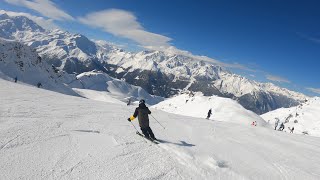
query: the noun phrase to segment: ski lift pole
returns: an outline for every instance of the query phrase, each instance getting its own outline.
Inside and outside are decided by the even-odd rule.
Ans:
[[[154,118],[152,114],[149,114],[157,121],[155,122],[159,123],[159,125],[163,127],[165,130],[165,128],[155,117]]]

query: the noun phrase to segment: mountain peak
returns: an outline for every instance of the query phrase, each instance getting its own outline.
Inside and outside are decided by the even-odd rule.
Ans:
[[[10,18],[10,16],[6,13],[2,14],[0,14],[0,20],[2,20]]]
[[[36,23],[28,18],[24,16],[10,16],[7,14],[1,14],[0,17],[0,36],[7,39],[12,39],[12,34],[13,34],[20,31],[42,32],[45,32],[45,30],[40,26]]]

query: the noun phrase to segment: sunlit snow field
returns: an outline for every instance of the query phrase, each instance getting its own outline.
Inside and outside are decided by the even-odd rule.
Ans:
[[[79,97],[69,96],[25,85],[17,84],[0,79],[0,179],[316,179],[320,179],[320,138],[286,133],[272,130],[268,127],[253,126],[228,122],[222,115],[209,119],[172,114],[151,108],[152,115],[167,128],[163,129],[151,116],[150,123],[155,135],[163,142],[158,145],[153,144],[136,135],[134,127],[126,120],[133,112],[136,106],[128,106],[124,103],[111,99],[107,102],[96,101]],[[133,124],[138,127],[136,119]],[[226,114],[226,118],[232,117]],[[196,111],[197,107],[192,110]]]

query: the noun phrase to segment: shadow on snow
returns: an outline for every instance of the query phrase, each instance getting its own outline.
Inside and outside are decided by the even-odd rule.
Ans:
[[[180,146],[191,147],[196,145],[192,144],[191,144],[184,141],[180,141],[180,143],[176,143],[163,140],[160,140],[158,139],[159,142],[164,143],[172,144]]]

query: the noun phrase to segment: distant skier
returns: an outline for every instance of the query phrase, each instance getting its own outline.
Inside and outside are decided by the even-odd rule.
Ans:
[[[212,109],[210,108],[208,112],[206,120],[207,119],[209,119],[212,114]]]
[[[128,107],[131,103],[131,99],[129,99],[127,105]]]
[[[37,85],[38,88],[42,87],[42,83],[41,85],[40,81]]]
[[[290,130],[290,133],[293,133],[294,129],[294,128],[293,126]]]
[[[149,125],[149,119],[148,114],[151,114],[151,112],[145,104],[145,100],[141,99],[139,102],[139,107],[136,108],[134,114],[127,120],[130,122],[136,118],[138,115],[138,119],[141,130],[145,137],[150,139],[153,140],[157,140],[154,135]]]
[[[251,125],[253,126],[257,126],[257,121],[253,121]]]
[[[278,130],[281,131],[283,131],[285,127],[283,122],[282,124],[281,122],[281,124]]]
[[[276,117],[275,125],[275,129],[274,129],[275,131],[278,125],[280,120],[277,118]]]

